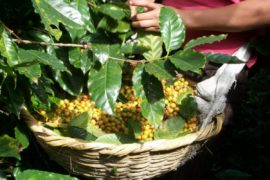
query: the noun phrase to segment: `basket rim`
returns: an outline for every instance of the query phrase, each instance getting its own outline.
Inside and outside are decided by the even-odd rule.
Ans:
[[[224,115],[222,114],[218,115],[215,119],[204,128],[192,133],[187,134],[173,139],[164,139],[149,141],[140,143],[133,142],[135,143],[119,144],[112,144],[92,141],[83,140],[81,139],[62,136],[43,126],[33,117],[26,107],[21,108],[21,114],[27,125],[31,130],[39,141],[53,147],[68,147],[73,149],[82,150],[88,150],[93,149],[97,150],[102,154],[118,155],[122,156],[131,153],[138,153],[146,151],[151,151],[151,152],[172,150],[180,147],[189,145],[195,142],[198,142],[206,140],[213,136],[217,135],[221,131]]]

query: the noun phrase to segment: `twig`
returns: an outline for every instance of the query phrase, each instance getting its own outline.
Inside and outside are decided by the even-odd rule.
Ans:
[[[65,43],[51,43],[47,42],[33,41],[21,39],[13,39],[13,41],[17,42],[19,44],[35,44],[45,46],[50,46],[67,47],[76,47],[85,49],[89,49],[91,48],[91,44],[81,44]],[[127,62],[133,64],[142,63],[146,63],[149,61],[143,60],[138,60],[128,59],[124,59],[113,57],[108,57],[111,59],[116,61],[120,61]]]
[[[50,46],[67,47],[77,47],[85,49],[89,49],[91,48],[91,44],[87,43],[89,44],[81,44],[65,43],[54,43],[44,42],[34,41],[19,39],[13,39],[13,41],[17,42],[19,44],[34,44],[46,46]],[[145,63],[148,61],[144,60],[140,60],[124,59],[112,57],[108,57],[113,60],[126,62],[131,63],[137,64],[138,63]]]
[[[0,109],[0,113],[5,115],[7,116],[11,115],[9,113],[4,111]]]
[[[5,26],[5,29],[12,34],[15,38],[11,40],[19,44],[33,44],[45,46],[49,46],[66,47],[76,47],[85,49],[89,49],[91,48],[91,44],[89,43],[82,44],[66,43],[54,43],[46,42],[34,41],[21,39],[14,31]],[[145,63],[149,62],[145,60],[140,60],[124,59],[112,57],[108,57],[113,60],[127,62],[131,64],[135,65],[139,63]],[[92,5],[94,5],[93,3]]]
[[[19,39],[13,39],[13,41],[17,42],[19,44],[34,44],[46,46],[51,46],[66,47],[77,47],[85,49],[87,49],[91,48],[91,45],[89,44],[81,44],[65,43],[56,43],[44,42],[34,41]]]
[[[139,60],[125,59],[118,58],[112,57],[108,57],[113,60],[120,61],[128,62],[132,64],[135,63],[135,64],[140,63],[146,63],[149,61],[143,60]]]
[[[65,43],[55,43],[45,42],[33,41],[21,39],[15,32],[6,26],[2,23],[5,29],[16,38],[15,39],[11,39],[19,44],[34,44],[46,46],[51,46],[68,47],[77,47],[85,49],[88,49],[92,46],[89,44],[81,44]]]
[[[19,44],[34,44],[46,46],[50,46],[67,47],[77,47],[85,49],[90,49],[91,47],[92,46],[88,43],[89,44],[81,44],[65,43],[54,43],[44,42],[34,41],[19,39],[13,39],[13,41],[17,42]],[[108,57],[113,60],[126,62],[138,64],[136,63],[145,63],[148,61],[144,60],[140,60],[124,59],[112,57]]]
[[[15,37],[19,40],[21,40],[21,39],[14,31],[9,28],[3,23],[1,22],[3,21],[0,21],[6,30]]]
[[[94,2],[93,2],[88,1],[89,6],[94,7],[95,9],[96,5]]]

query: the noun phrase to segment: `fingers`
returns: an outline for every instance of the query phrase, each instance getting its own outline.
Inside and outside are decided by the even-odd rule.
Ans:
[[[131,6],[139,6],[144,7],[148,9],[154,9],[159,7],[160,5],[150,1],[146,0],[130,0],[128,2],[130,7]]]
[[[131,14],[132,26],[135,28],[139,28],[148,31],[159,31],[159,19],[160,9],[163,5],[155,3],[153,3],[153,0],[129,0],[129,5],[131,9]],[[137,14],[136,11],[136,7],[144,7],[145,12]]]
[[[132,17],[132,21],[148,20],[149,19],[158,20],[159,18],[159,13],[160,15],[159,9],[151,11],[150,11],[143,13],[137,14]]]
[[[144,28],[142,29],[153,27],[159,27],[158,21],[152,20],[142,20],[138,21],[132,21],[132,26],[135,28]]]
[[[134,17],[136,14],[136,8],[138,7],[134,6],[130,6],[131,13],[131,17]]]
[[[155,31],[153,32],[159,32],[160,30],[160,28],[158,27],[150,27],[142,29],[145,31],[153,31],[151,32]]]
[[[135,28],[140,28],[145,30],[149,30],[150,31],[155,30],[155,31],[159,29],[159,13],[158,13],[154,11],[150,11],[148,12],[135,15],[132,19],[132,26]]]

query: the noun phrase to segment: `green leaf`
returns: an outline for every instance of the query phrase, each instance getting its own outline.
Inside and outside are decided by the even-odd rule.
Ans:
[[[40,15],[42,23],[44,24],[46,30],[48,30],[58,41],[62,34],[62,33],[59,27],[59,23],[61,23],[69,28],[78,29],[84,29],[86,25],[85,22],[88,19],[84,19],[80,11],[75,7],[71,4],[68,3],[64,0],[32,0],[32,2],[36,12]]]
[[[151,49],[149,48],[151,47],[147,47],[139,43],[127,43],[121,46],[121,52],[127,54],[142,54]]]
[[[13,79],[8,79],[7,81],[6,79],[5,85],[3,89],[3,94],[4,92],[7,98],[7,108],[10,112],[14,113],[17,117],[19,117],[21,109],[24,104],[25,100],[24,101],[24,96],[23,92],[22,87],[17,86],[16,88],[15,85],[13,81]]]
[[[110,45],[106,44],[92,44],[92,49],[94,57],[95,58],[102,64],[106,63],[108,61],[110,54]]]
[[[20,159],[19,148],[19,144],[17,140],[13,138],[8,136],[9,135],[2,135],[4,136],[0,136],[0,157],[14,157],[20,160],[21,158]]]
[[[24,75],[32,81],[34,82],[38,81],[36,80],[41,77],[41,69],[39,64],[33,64],[33,65],[26,67],[17,67],[16,70],[18,70],[20,74]]]
[[[25,179],[32,180],[40,180],[44,179],[57,180],[78,180],[77,178],[69,176],[70,175],[64,175],[56,173],[43,171],[36,170],[32,170],[28,169],[30,170],[26,170],[19,174],[16,178],[16,180],[27,180]]]
[[[0,21],[0,52],[1,56],[5,57],[9,66],[13,66],[19,63],[19,61],[17,53],[17,46],[12,40],[9,35],[4,28],[4,26]]]
[[[136,7],[136,14],[139,14],[144,12],[144,7]]]
[[[76,0],[71,3],[72,5],[72,3],[76,4],[73,6],[79,11],[81,16],[82,16],[82,21],[84,22],[85,26],[86,29],[91,33],[95,33],[96,31],[93,20],[90,15],[89,10],[89,8],[87,0]]]
[[[32,38],[34,39],[32,40],[46,42],[50,43],[54,43],[53,37],[48,35],[48,34],[43,33],[45,32],[34,31],[30,31],[32,30],[28,31],[27,30],[28,34],[26,34]],[[55,49],[56,51],[57,47],[53,46],[48,46],[46,47],[45,48],[47,53],[51,55],[56,55]]]
[[[69,126],[75,126],[80,128],[84,128],[83,129],[87,127],[92,116],[90,112],[88,111],[86,112],[85,112],[76,116],[73,118],[71,120],[69,124]]]
[[[15,126],[15,134],[16,140],[24,147],[22,148],[27,148],[29,145],[29,141],[25,133],[17,126],[16,128]]]
[[[95,103],[95,105],[103,111],[109,114],[113,114],[115,110],[115,104],[120,91],[122,76],[122,63],[120,62],[108,60],[100,69],[97,70],[93,68],[91,69],[89,73],[88,84],[87,83],[90,96],[93,100]]]
[[[89,121],[91,120],[92,116],[90,113],[91,112],[85,112],[81,114],[77,116],[76,116],[70,121],[69,126],[73,126],[78,127],[84,129],[89,133],[95,136],[96,137],[100,136],[105,134],[105,133],[95,126],[90,123]]]
[[[18,166],[14,168],[12,173],[15,178],[15,180],[17,176],[22,173],[23,169],[23,167],[19,166]],[[1,176],[0,175],[0,177],[1,177]]]
[[[117,99],[117,101],[124,103],[127,103],[128,101],[128,100],[124,95],[120,93]]]
[[[72,48],[70,49],[69,50],[69,62],[76,68],[77,68],[81,69],[84,74],[86,74],[86,72],[90,70],[91,66],[91,61],[88,56],[88,50],[77,48]]]
[[[199,53],[190,49],[189,50],[181,51],[176,52],[175,54],[169,57],[170,61],[178,68],[183,71],[191,71],[196,73],[200,71],[205,65],[206,64],[206,60],[203,54]]]
[[[4,83],[3,82],[6,78],[8,76],[13,77],[15,78],[16,76],[15,71],[8,65],[6,65],[3,61],[5,60],[1,59],[0,60],[0,72],[2,75],[3,79],[1,80],[2,82],[0,83]]]
[[[172,51],[177,49],[180,48],[185,39],[185,30],[184,25],[182,21],[179,16],[172,8],[166,7],[162,7],[160,11],[160,20],[159,18],[160,29],[164,44],[165,44],[165,48],[168,54]]]
[[[88,124],[90,124],[89,121],[91,119],[91,115],[90,112],[85,112],[81,114],[72,118],[69,124],[68,125],[68,132],[71,137],[75,138],[86,139],[84,140],[94,141],[96,138],[97,137],[87,131]]]
[[[111,57],[114,58],[118,58],[122,59],[123,58],[121,53],[120,50],[120,45],[118,44],[92,44],[92,49],[94,57],[95,58],[102,64],[105,64]]]
[[[106,4],[99,5],[98,8],[99,12],[100,12],[116,20],[121,20],[125,18],[130,18],[131,14],[130,9],[128,5],[123,3],[104,3]]]
[[[111,144],[115,144],[119,145],[122,144],[118,137],[117,138],[116,134],[107,134],[102,136],[101,136],[95,140],[97,141],[95,142],[99,142]]]
[[[135,141],[135,139],[131,138],[128,136],[121,134],[106,134],[102,136],[101,136],[96,139],[96,142],[106,143],[110,144],[114,144],[118,145],[123,144],[134,143]]]
[[[64,91],[68,92],[70,95],[77,96],[81,94],[83,90],[84,84],[85,83],[83,73],[79,70],[69,67],[69,71],[72,73],[63,72],[59,71],[54,71],[54,77],[56,81]]]
[[[94,141],[98,138],[97,137],[90,133],[86,130],[82,128],[74,126],[69,126],[68,129],[68,135],[73,138],[77,138],[89,141]]]
[[[235,56],[227,55],[227,54],[211,53],[205,53],[203,54],[206,58],[206,60],[212,62],[221,64],[226,63],[231,63],[233,64],[246,63],[240,60]]]
[[[75,0],[71,2],[71,4],[75,9],[79,11],[82,17],[82,19],[85,25],[83,29],[75,29],[72,27],[66,26],[66,28],[68,31],[72,40],[80,39],[87,33],[86,29],[87,30],[92,33],[95,33],[96,31],[93,22],[92,18],[90,16],[89,12],[89,8],[86,0]]]
[[[162,122],[164,114],[164,112],[163,110],[165,106],[165,102],[163,100],[157,101],[153,103],[148,102],[147,99],[144,98],[141,105],[142,113],[143,116],[147,119],[150,124],[156,127],[160,125]]]
[[[30,36],[32,40],[33,37],[33,40],[40,41],[49,42],[53,42],[53,37],[49,36],[51,35],[46,34],[46,32],[37,31],[33,30],[30,30],[26,32],[28,37],[29,36]],[[47,47],[52,47],[50,46],[49,46]]]
[[[181,101],[180,108],[180,115],[186,119],[189,119],[195,116],[198,110],[198,106],[196,101],[195,98],[190,95],[189,95]]]
[[[140,65],[137,65],[133,72],[132,79],[133,87],[135,96],[140,97],[141,97],[141,98],[145,96],[145,95],[142,82],[142,78],[144,71],[144,66],[146,65],[142,64],[138,64]]]
[[[182,134],[181,133],[181,132],[183,129],[185,124],[185,120],[179,116],[177,116],[172,118],[171,118],[165,121],[164,122],[161,127],[161,128],[155,131],[154,138],[155,140],[160,139],[172,139],[177,137]]]
[[[40,51],[34,50],[29,50],[19,49],[18,54],[21,59],[25,62],[27,62],[36,61],[45,65],[49,65],[53,69],[61,71],[67,71],[67,69],[61,60],[54,56]]]
[[[35,109],[42,109],[48,111],[52,110],[51,109],[51,101],[50,96],[54,96],[54,92],[52,88],[53,84],[52,80],[48,78],[43,74],[44,75],[40,78],[39,78],[37,83],[33,83],[31,86],[32,95],[31,98],[32,107]]]
[[[184,99],[190,96],[191,94],[192,96],[192,92],[184,92],[180,94],[179,94],[177,98],[177,102],[176,100],[177,104],[179,104],[180,105]]]
[[[195,39],[190,40],[188,43],[187,42],[184,48],[185,50],[188,49],[195,48],[193,47],[199,46],[205,44],[212,44],[212,43],[221,41],[227,38],[227,34],[222,34],[218,35],[214,35],[206,36],[199,37]]]
[[[153,103],[162,99],[163,97],[164,99],[163,88],[161,82],[154,76],[149,74],[144,71],[142,75],[142,82],[141,80],[143,87],[144,93],[149,103]]]
[[[41,76],[41,68],[39,64],[41,61],[42,64],[42,59],[40,62],[40,59],[38,58],[33,57],[32,54],[30,54],[26,51],[22,49],[18,49],[18,60],[16,65],[13,65],[13,69],[17,70],[20,74],[24,75],[30,79],[30,81],[36,82],[38,78],[42,77]],[[34,52],[38,52],[40,51],[36,51]]]
[[[4,83],[6,78],[7,78],[8,74],[8,73],[2,70],[0,65],[0,94],[1,96],[1,91],[3,83]]]
[[[151,75],[154,75],[157,79],[162,80],[167,80],[173,78],[175,74],[174,69],[175,71],[174,67],[169,61],[159,60],[160,61],[156,61],[146,64],[145,67],[145,71]]]
[[[0,171],[0,176],[1,180],[9,180],[7,179],[8,173],[7,172]]]
[[[42,102],[42,100],[35,94],[31,96],[31,98],[32,108],[37,110],[41,109],[45,110],[49,110],[50,109],[46,103]]]
[[[139,36],[137,40],[139,42],[137,43],[143,46],[151,48],[150,49],[142,54],[146,60],[151,61],[159,59],[162,55],[162,43],[163,45],[162,38],[158,35],[146,33],[142,33],[144,34],[140,34],[140,38]]]
[[[119,20],[115,20],[109,17],[106,16],[102,18],[98,24],[97,28],[102,29],[109,32],[114,33],[125,33],[131,30],[131,26],[130,23],[129,23],[125,21]]]
[[[239,170],[233,169],[225,169],[227,170],[223,170],[217,173],[216,176],[218,180],[247,180],[251,179],[252,176],[249,174],[245,172]]]
[[[136,139],[140,136],[142,132],[141,127],[141,125],[139,121],[131,119],[128,119],[127,123],[129,128],[133,134]]]
[[[94,34],[86,34],[81,40],[81,41],[86,42],[92,43],[91,44],[91,50],[93,45],[94,44],[111,44],[111,38],[112,38],[111,34],[105,33],[107,32],[99,31]]]
[[[105,134],[106,134],[106,133],[102,131],[102,130],[98,128],[94,125],[90,123],[87,125],[87,130],[86,128],[87,132],[88,132],[97,137],[99,137]]]
[[[261,37],[257,37],[256,40],[255,40],[250,43],[251,47],[254,47],[256,50],[257,51],[261,54],[265,56],[270,56],[270,50],[269,52],[270,46],[270,37],[268,36],[263,36]]]

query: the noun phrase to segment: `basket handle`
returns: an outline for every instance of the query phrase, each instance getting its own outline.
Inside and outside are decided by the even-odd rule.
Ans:
[[[41,126],[40,126],[39,122],[35,119],[27,109],[26,107],[22,107],[21,110],[21,115],[24,120],[29,128],[34,132],[37,133],[44,133],[44,128]]]
[[[200,141],[205,140],[213,136],[217,135],[221,131],[225,115],[223,114],[225,113],[220,113],[222,114],[217,115],[213,121],[213,122],[208,124],[204,129],[199,131],[198,133],[198,137],[197,137],[196,141]]]
[[[26,107],[22,107],[21,110],[21,115],[29,127],[31,127],[33,125],[38,125],[38,121],[30,114]]]

